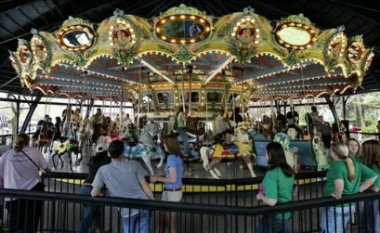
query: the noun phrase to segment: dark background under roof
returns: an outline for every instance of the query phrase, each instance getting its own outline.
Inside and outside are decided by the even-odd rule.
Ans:
[[[369,71],[365,77],[362,86],[357,89],[357,93],[380,91],[380,5],[378,1],[368,0],[344,0],[340,1],[330,0],[301,0],[297,1],[277,0],[207,0],[203,1],[199,0],[180,1],[170,0],[136,0],[132,1],[118,0],[40,0],[33,1],[8,0],[0,0],[0,92],[6,92],[25,93],[30,94],[29,90],[22,88],[16,73],[10,63],[8,51],[16,51],[18,38],[31,39],[30,28],[35,28],[40,31],[54,31],[70,16],[83,18],[95,22],[100,22],[113,15],[113,11],[118,8],[124,10],[125,14],[132,14],[147,18],[156,16],[174,6],[178,6],[182,3],[195,7],[211,15],[219,16],[234,12],[241,11],[248,6],[254,8],[256,13],[273,21],[289,15],[302,13],[321,29],[335,28],[341,25],[345,25],[345,34],[349,37],[356,35],[363,35],[364,43],[368,46],[374,48],[375,56]]]

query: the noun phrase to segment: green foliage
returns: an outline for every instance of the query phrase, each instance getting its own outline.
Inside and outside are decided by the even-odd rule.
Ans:
[[[375,133],[377,132],[376,125],[370,125],[372,126],[367,126],[362,128],[362,133]]]
[[[365,119],[365,125],[368,126],[374,126],[372,125],[376,126],[377,122],[376,119],[372,118],[368,118],[370,119]]]

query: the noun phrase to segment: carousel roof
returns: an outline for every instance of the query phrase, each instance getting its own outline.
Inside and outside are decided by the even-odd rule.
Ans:
[[[181,4],[163,10],[159,13],[142,17],[117,9],[101,20],[90,21],[82,17],[69,17],[54,30],[48,31],[33,29],[31,39],[19,39],[17,49],[10,54],[11,63],[20,79],[22,86],[48,94],[104,99],[127,100],[135,102],[145,96],[158,108],[170,108],[184,101],[200,108],[206,104],[222,105],[237,97],[240,104],[245,104],[249,101],[314,97],[326,94],[342,93],[355,90],[363,83],[374,56],[373,48],[366,46],[361,35],[347,34],[344,26],[322,28],[302,14],[287,15],[282,17],[268,19],[251,7],[243,7],[236,12],[230,11],[222,15],[215,15],[197,8]]]

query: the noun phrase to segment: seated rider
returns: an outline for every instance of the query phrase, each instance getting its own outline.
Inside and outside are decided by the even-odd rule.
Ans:
[[[97,110],[95,114],[92,117],[93,132],[92,139],[93,142],[96,142],[100,135],[101,126],[102,118],[102,112],[100,108],[97,108]]]
[[[189,107],[187,106],[185,106],[179,110],[176,116],[177,124],[177,131],[179,135],[179,140],[182,141],[183,145],[183,152],[185,156],[189,156],[190,154],[189,141],[188,136],[186,131],[186,127],[187,115],[189,111]]]

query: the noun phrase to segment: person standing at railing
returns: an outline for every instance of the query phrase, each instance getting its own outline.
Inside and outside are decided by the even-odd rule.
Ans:
[[[108,156],[105,144],[100,143],[96,147],[96,152],[95,156],[91,157],[88,164],[88,168],[89,172],[87,177],[83,183],[80,191],[81,194],[91,196],[92,187],[92,183],[97,172],[100,167],[107,164],[111,163],[111,158]],[[101,206],[85,204],[83,212],[83,218],[79,228],[78,233],[87,233],[92,224],[94,229],[99,229],[102,233],[101,222]]]
[[[40,169],[46,172],[50,172],[48,165],[40,151],[36,148],[29,146],[30,137],[26,134],[18,134],[15,140],[14,148],[7,151],[0,158],[0,177],[3,177],[4,188],[11,189],[37,191],[44,192],[44,185],[40,180],[39,173]],[[18,198],[6,201],[6,207],[10,215],[9,224],[9,232],[35,233],[37,231],[43,208],[43,201],[31,200]]]
[[[378,175],[370,169],[357,160],[349,156],[349,151],[347,146],[340,142],[336,142],[331,145],[329,156],[333,161],[326,176],[326,183],[323,195],[326,197],[331,196],[337,199],[341,199],[342,195],[348,195],[362,192],[370,188],[377,179]],[[323,208],[321,211],[320,226],[322,232],[331,233],[341,233],[346,232],[345,227],[350,221],[351,217],[351,213],[355,212],[355,205],[348,203],[341,206],[334,206]]]
[[[124,144],[121,140],[113,140],[108,147],[108,152],[111,158],[111,163],[100,167],[96,175],[92,184],[93,189],[91,193],[92,197],[99,196],[102,194],[101,190],[106,186],[111,197],[116,197],[142,199],[149,199],[153,201],[154,197],[149,185],[145,178],[147,173],[137,161],[128,160],[123,156]],[[143,233],[150,233],[150,213],[148,210],[124,208],[120,208],[121,220],[123,226],[123,233],[132,233],[136,232]]]
[[[256,196],[257,200],[262,202],[267,205],[272,206],[276,205],[278,203],[284,203],[292,201],[292,194],[294,182],[294,172],[287,162],[283,148],[279,142],[270,142],[266,148],[266,154],[268,161],[269,169],[266,173],[262,183],[261,188]],[[285,213],[269,214],[263,215],[260,221],[256,232],[261,233],[278,232],[289,233],[291,214],[290,212],[283,212]]]
[[[347,140],[347,144],[349,152],[349,156],[354,157],[352,158],[357,158],[359,156],[360,144],[358,140],[354,138],[350,138]]]
[[[182,185],[182,179],[184,170],[183,167],[183,163],[182,159],[183,155],[181,151],[181,146],[176,136],[172,134],[165,137],[164,143],[164,147],[166,151],[170,154],[167,159],[167,163],[165,169],[166,177],[152,176],[151,178],[151,182],[162,182],[164,185],[164,190],[162,194],[162,201],[180,202],[183,194],[181,189]],[[175,212],[168,212],[163,215],[160,222],[160,232],[166,232],[166,228],[170,228],[171,233],[177,233],[177,221]]]
[[[359,158],[363,163],[374,171],[378,176],[377,180],[371,188],[371,190],[375,192],[379,192],[380,186],[380,142],[376,140],[366,140],[362,145],[361,152]],[[372,200],[366,201],[364,207],[363,211],[360,211],[361,214],[360,223],[362,223],[360,226],[362,232],[376,233],[380,233],[380,204],[379,199]]]

